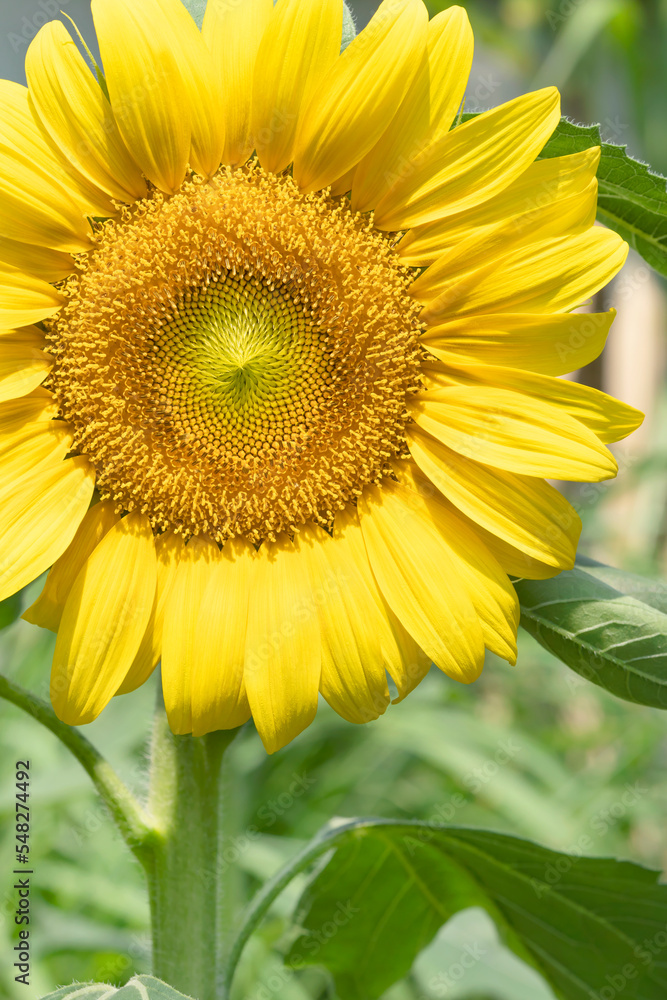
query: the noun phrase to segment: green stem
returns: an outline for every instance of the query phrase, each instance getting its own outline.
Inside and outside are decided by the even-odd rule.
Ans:
[[[223,755],[238,731],[224,731],[197,738],[172,735],[161,704],[156,719],[152,744],[149,810],[155,829],[154,849],[146,870],[148,878],[153,932],[153,974],[187,995],[203,1000],[226,1000],[225,967],[237,902],[235,890],[236,867],[225,860],[230,831],[229,778]]]
[[[149,856],[152,830],[144,809],[113,769],[94,746],[76,729],[60,721],[47,703],[5,677],[0,676],[0,696],[29,714],[54,734],[73,754],[89,775],[130,849],[143,864]]]

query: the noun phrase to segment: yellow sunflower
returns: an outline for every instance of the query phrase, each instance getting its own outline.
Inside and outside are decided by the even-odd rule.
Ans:
[[[616,463],[605,446],[636,428],[641,415],[602,393],[556,378],[597,356],[614,315],[570,312],[620,270],[628,248],[616,234],[595,226],[597,149],[555,159],[536,159],[560,118],[559,95],[553,87],[528,94],[457,125],[474,45],[466,12],[456,5],[430,20],[422,0],[384,0],[368,26],[341,52],[342,0],[210,0],[201,32],[178,0],[92,0],[103,69],[93,69],[61,21],[44,25],[26,53],[27,88],[3,80],[0,131],[0,301],[1,599],[52,568],[26,619],[57,632],[50,693],[58,716],[72,725],[91,722],[111,699],[142,684],[161,660],[165,704],[173,732],[199,734],[240,725],[252,716],[268,752],[283,746],[314,719],[319,691],[338,713],[357,724],[378,717],[390,703],[389,675],[400,700],[417,685],[433,662],[453,678],[469,683],[480,673],[486,648],[514,662],[519,607],[508,574],[542,579],[572,566],[580,525],[577,513],[545,478],[598,481],[615,475]]]

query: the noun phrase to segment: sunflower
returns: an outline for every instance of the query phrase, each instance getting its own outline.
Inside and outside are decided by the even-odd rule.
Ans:
[[[465,684],[479,676],[486,648],[514,663],[519,605],[508,575],[545,578],[573,565],[580,523],[576,512],[546,478],[598,481],[615,475],[616,462],[605,446],[639,426],[639,413],[599,392],[556,377],[593,360],[602,349],[613,315],[571,312],[619,271],[628,248],[616,234],[595,225],[597,149],[558,158],[537,158],[559,120],[559,94],[552,87],[525,95],[460,124],[459,113],[472,61],[473,38],[465,10],[455,5],[430,20],[422,0],[384,0],[369,24],[341,53],[342,0],[209,0],[201,32],[178,0],[92,0],[103,69],[92,64],[61,21],[45,24],[26,53],[27,88],[3,80],[0,131],[0,298],[1,599],[49,571],[42,594],[23,617],[57,633],[50,693],[59,718],[74,725],[93,721],[113,696],[137,689],[161,661],[165,706],[174,733],[200,735],[254,720],[268,752],[276,751],[312,722],[320,693],[338,713],[355,724],[374,719],[416,687],[432,663]]]

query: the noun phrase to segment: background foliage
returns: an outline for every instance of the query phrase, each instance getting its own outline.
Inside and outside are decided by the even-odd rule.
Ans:
[[[660,869],[666,868],[667,738],[663,713],[617,700],[561,664],[523,632],[518,665],[512,669],[491,655],[481,681],[466,689],[434,671],[419,688],[378,723],[361,728],[345,724],[323,705],[316,724],[277,757],[267,758],[253,732],[245,732],[232,750],[241,778],[241,836],[228,857],[249,889],[257,887],[331,816],[371,815],[467,825],[510,832],[572,855],[615,855]],[[141,874],[93,794],[89,780],[56,739],[9,705],[0,703],[0,946],[4,955],[11,954],[15,895],[11,889],[14,760],[31,759],[32,858],[35,865],[33,908],[33,986],[15,984],[9,963],[0,967],[0,994],[12,1000],[36,997],[74,979],[121,983],[148,969],[148,916]],[[563,112],[577,121],[600,122],[603,139],[623,144],[658,170],[667,171],[667,135],[662,118],[667,77],[667,4],[634,0],[491,0],[466,4],[476,35],[476,56],[465,110],[485,109],[536,85],[557,84],[563,92]],[[581,551],[649,575],[664,573],[667,530],[667,401],[663,386],[664,294],[660,283],[634,258],[607,297],[620,308],[609,360],[578,375],[650,411],[646,427],[619,450],[621,475],[613,485],[575,486],[570,493],[585,522]],[[547,1000],[554,995],[533,969],[508,952],[482,909],[467,909],[451,919],[419,957],[407,976],[384,994],[385,1000]],[[332,977],[315,966],[296,970],[283,967],[283,956],[295,944],[286,927],[305,882],[299,879],[282,896],[246,953],[236,988],[238,1000],[304,1000],[336,996]],[[86,732],[134,789],[141,789],[154,692],[154,682],[132,696],[119,698]],[[40,0],[17,4],[3,0],[0,4],[0,75],[22,80],[22,61],[30,35],[61,6],[92,37],[86,0]],[[44,696],[53,636],[20,622],[0,633],[0,670]],[[644,381],[627,382],[626,350],[651,371]],[[337,942],[323,931],[311,941],[311,958]],[[353,5],[361,27],[376,4],[361,0]]]

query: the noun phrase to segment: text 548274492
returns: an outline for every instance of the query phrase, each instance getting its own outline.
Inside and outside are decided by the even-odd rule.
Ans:
[[[16,862],[19,867],[14,870],[14,874],[21,877],[16,878],[14,888],[18,896],[15,914],[15,924],[19,927],[17,944],[14,946],[15,960],[13,964],[17,971],[15,981],[30,985],[30,933],[29,929],[30,919],[30,877],[33,873],[30,863],[30,847],[29,843],[30,823],[29,796],[30,760],[18,760],[16,764],[16,790],[15,799],[16,821]]]

